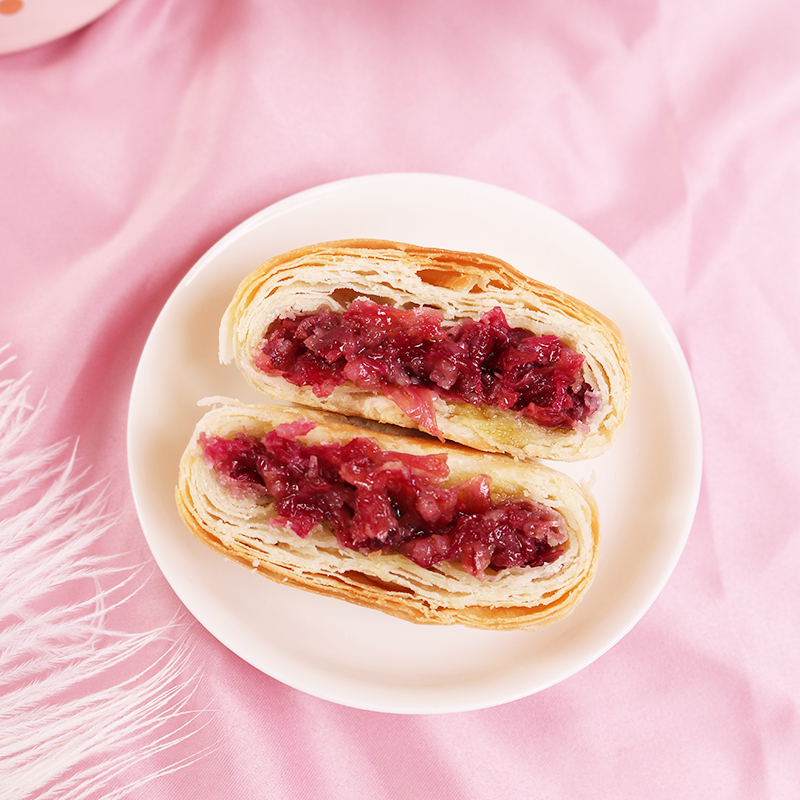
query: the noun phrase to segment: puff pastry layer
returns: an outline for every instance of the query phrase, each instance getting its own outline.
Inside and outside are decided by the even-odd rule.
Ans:
[[[236,363],[250,384],[271,398],[410,428],[421,427],[389,397],[346,382],[336,387],[327,397],[318,397],[310,386],[296,386],[278,375],[268,375],[254,364],[267,332],[277,320],[315,312],[321,308],[342,313],[355,298],[364,297],[383,305],[405,309],[422,306],[440,310],[446,323],[475,318],[500,306],[510,326],[526,329],[536,336],[554,335],[583,357],[582,377],[590,386],[599,408],[579,427],[547,427],[513,411],[438,398],[432,403],[438,428],[442,437],[483,451],[505,453],[518,457],[571,461],[595,457],[605,451],[619,435],[629,405],[630,373],[626,347],[619,329],[599,312],[561,291],[531,279],[503,261],[487,255],[426,248],[396,242],[363,239],[323,243],[273,257],[243,280],[223,317],[220,329],[220,361]]]
[[[591,495],[566,476],[541,464],[476,451],[419,436],[396,435],[349,424],[338,416],[318,411],[273,405],[247,406],[229,400],[202,417],[182,458],[176,497],[180,515],[193,534],[210,548],[278,582],[378,610],[416,623],[457,624],[484,629],[509,629],[537,627],[551,623],[570,612],[591,583],[595,571],[599,530],[597,512]],[[425,569],[399,553],[364,555],[338,546],[335,535],[322,523],[305,538],[274,522],[276,514],[268,497],[258,500],[244,493],[231,492],[203,455],[199,442],[203,433],[232,438],[242,431],[261,437],[278,425],[307,418],[317,425],[301,439],[311,444],[349,441],[356,436],[369,436],[383,449],[418,455],[445,453],[450,473],[448,480],[455,485],[480,473],[490,476],[493,499],[527,499],[559,513],[566,523],[567,542],[557,560],[535,567],[511,567],[477,578],[458,563],[445,561]]]

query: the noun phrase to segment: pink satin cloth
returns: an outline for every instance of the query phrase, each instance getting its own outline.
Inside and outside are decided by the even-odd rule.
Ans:
[[[133,632],[176,622],[191,651],[185,673],[200,676],[188,707],[202,713],[191,737],[135,766],[133,780],[166,773],[134,788],[129,796],[151,800],[194,798],[410,798],[438,800],[707,798],[788,800],[800,796],[800,528],[797,501],[800,479],[800,234],[800,4],[784,0],[640,0],[404,2],[124,0],[96,22],[58,41],[0,59],[0,340],[15,357],[3,377],[29,375],[31,403],[45,399],[31,447],[68,439],[75,444],[86,487],[102,479],[118,522],[94,547],[151,569],[137,595],[114,611],[116,624]],[[186,612],[153,562],[136,516],[126,469],[126,415],[133,376],[150,327],[180,278],[214,242],[249,215],[298,191],[337,179],[386,172],[432,172],[471,178],[519,192],[575,220],[614,250],[653,294],[679,338],[695,381],[703,422],[704,482],[693,530],[675,572],[651,609],[623,640],[583,671],[538,694],[493,708],[445,715],[395,715],[351,709],[294,690],[252,668],[219,644]],[[130,784],[130,774],[112,780],[111,790]]]

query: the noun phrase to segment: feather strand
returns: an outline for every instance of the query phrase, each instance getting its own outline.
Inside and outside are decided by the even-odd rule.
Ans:
[[[208,723],[203,712],[190,708],[200,676],[189,671],[190,652],[178,618],[154,630],[136,633],[113,630],[109,618],[142,590],[142,568],[127,566],[117,557],[91,555],[92,545],[119,522],[100,483],[86,484],[87,471],[78,469],[77,445],[63,442],[31,449],[32,433],[45,410],[44,402],[29,403],[29,376],[0,380],[0,800],[118,800],[153,780],[191,765],[212,751],[203,746],[164,765],[163,754],[198,734]],[[0,346],[0,374],[15,359]]]

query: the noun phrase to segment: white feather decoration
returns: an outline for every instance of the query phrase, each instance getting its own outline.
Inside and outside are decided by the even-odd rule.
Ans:
[[[163,755],[175,745],[200,732],[200,712],[188,709],[197,675],[188,675],[188,652],[177,623],[139,634],[109,630],[109,615],[141,590],[141,570],[123,566],[115,558],[91,555],[92,544],[117,522],[99,485],[86,486],[85,474],[77,469],[75,448],[64,442],[31,451],[32,432],[44,410],[43,404],[31,405],[28,401],[28,377],[0,380],[0,799],[5,800],[87,800],[120,798],[153,779],[186,766],[209,752],[205,748],[173,761]],[[8,357],[0,365],[1,373],[14,358]]]

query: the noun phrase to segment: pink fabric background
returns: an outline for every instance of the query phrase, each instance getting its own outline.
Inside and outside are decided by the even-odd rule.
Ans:
[[[239,661],[185,614],[178,620],[200,676],[191,706],[202,711],[205,728],[173,749],[139,765],[139,777],[213,745],[190,766],[139,788],[131,796],[164,800],[202,797],[487,800],[506,798],[795,798],[800,790],[800,621],[800,529],[797,506],[800,441],[800,235],[800,5],[790,0],[498,0],[494,1],[232,0],[126,0],[84,30],[31,51],[0,57],[0,339],[17,357],[7,375],[30,373],[32,399],[47,393],[37,443],[77,439],[87,484],[104,477],[119,523],[96,548],[151,565],[126,478],[125,430],[128,397],[139,354],[156,315],[183,274],[224,233],[254,212],[290,194],[330,180],[376,172],[427,171],[478,179],[520,192],[576,220],[619,254],[659,302],[682,343],[695,379],[704,425],[704,482],[694,530],[674,575],[649,613],[622,642],[584,671],[537,695],[493,709],[445,716],[403,717],[351,710],[291,690]],[[134,599],[116,612],[117,624],[135,631],[168,623],[181,606],[157,570]]]

